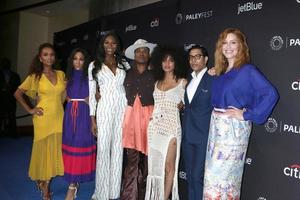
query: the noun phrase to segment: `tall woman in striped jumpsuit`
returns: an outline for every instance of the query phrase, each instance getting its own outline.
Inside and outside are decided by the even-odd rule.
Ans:
[[[89,69],[89,90],[90,94],[89,98],[90,108],[90,113],[92,121],[92,131],[97,138],[97,150],[96,173],[96,184],[94,193],[92,197],[93,200],[99,200],[118,199],[120,194],[122,167],[123,149],[121,144],[122,134],[122,129],[121,127],[124,113],[127,102],[123,85],[124,79],[126,74],[125,70],[127,65],[123,64],[121,53],[120,43],[116,34],[112,32],[108,32],[101,40],[96,54],[95,61],[90,64]],[[97,84],[99,88],[101,96],[98,105],[95,97]]]

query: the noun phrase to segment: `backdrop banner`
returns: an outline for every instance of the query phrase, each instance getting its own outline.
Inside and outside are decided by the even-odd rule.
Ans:
[[[244,172],[241,199],[246,200],[300,200],[300,153],[300,108],[299,104],[300,88],[300,61],[299,57],[300,53],[300,0],[290,0],[286,1],[276,0],[235,1],[231,0],[226,1],[214,0],[207,1],[199,0],[173,1],[164,1],[100,18],[60,32],[55,33],[54,42],[63,70],[66,65],[66,58],[74,47],[82,47],[88,50],[93,58],[100,38],[106,31],[115,30],[122,40],[124,49],[140,37],[154,43],[173,45],[186,48],[191,44],[202,44],[208,49],[210,57],[208,66],[213,67],[213,57],[215,46],[219,33],[228,27],[236,27],[246,34],[251,54],[251,62],[256,65],[273,84],[277,89],[280,95],[280,99],[272,114],[265,124],[253,126]],[[179,177],[179,189],[181,199],[186,200],[186,175],[181,155]]]

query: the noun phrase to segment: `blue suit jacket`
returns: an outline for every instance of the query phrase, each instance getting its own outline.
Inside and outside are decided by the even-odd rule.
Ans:
[[[211,114],[213,108],[211,104],[211,88],[213,77],[206,72],[203,76],[192,99],[190,104],[187,95],[187,91],[185,91],[184,99],[185,101],[185,105],[183,117],[183,138],[186,142],[191,143],[197,144],[206,145],[209,131],[209,127]],[[188,85],[192,78],[191,75],[188,79]]]

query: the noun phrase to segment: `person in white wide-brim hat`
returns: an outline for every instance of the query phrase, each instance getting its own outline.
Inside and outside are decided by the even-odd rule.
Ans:
[[[147,172],[148,165],[147,164],[148,145],[147,136],[147,129],[150,118],[152,114],[154,102],[153,97],[153,93],[155,81],[149,66],[149,62],[151,53],[156,44],[150,43],[142,39],[138,39],[135,43],[129,46],[125,51],[125,56],[134,61],[131,68],[128,72],[124,81],[124,85],[127,99],[127,106],[123,123],[123,131],[122,144],[126,151],[128,161],[125,169],[121,197],[122,200],[129,200],[144,199],[145,195]]]
[[[156,44],[148,42],[145,40],[143,39],[139,39],[135,41],[134,44],[130,45],[125,51],[125,56],[130,59],[135,60],[135,50],[139,48],[148,48],[149,50],[149,55],[151,54],[154,48],[155,46],[156,48]]]

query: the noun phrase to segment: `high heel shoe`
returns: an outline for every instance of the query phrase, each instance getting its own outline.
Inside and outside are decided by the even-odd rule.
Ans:
[[[41,195],[42,199],[45,200],[51,200],[52,198],[52,193],[50,191],[50,181],[41,181],[40,185]]]
[[[77,183],[73,185],[69,185],[68,189],[69,191],[67,192],[72,191],[74,191],[72,195],[74,197],[72,198],[73,200],[77,198],[77,194],[79,186],[79,183]],[[67,200],[67,198],[65,199]]]
[[[40,192],[41,190],[42,185],[41,187],[42,184],[42,181],[38,180],[36,181],[35,182],[37,189],[37,191]]]

